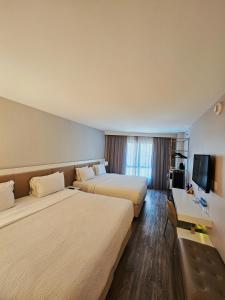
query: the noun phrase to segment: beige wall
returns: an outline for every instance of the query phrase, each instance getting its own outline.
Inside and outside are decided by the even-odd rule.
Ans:
[[[225,110],[221,115],[217,116],[215,114],[212,107],[193,125],[190,131],[190,177],[192,172],[193,162],[193,155],[198,153],[203,154],[210,154],[215,156],[215,182],[214,191],[207,194],[203,192],[198,192],[196,185],[194,185],[196,193],[201,195],[208,200],[209,208],[209,213],[214,223],[212,231],[210,232],[214,245],[216,246],[225,261]]]
[[[0,97],[0,169],[25,166],[84,160],[102,158],[104,157],[104,133],[98,130],[67,120],[17,103]]]

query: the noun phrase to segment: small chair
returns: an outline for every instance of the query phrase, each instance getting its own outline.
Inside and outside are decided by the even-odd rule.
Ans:
[[[173,250],[175,248],[175,244],[178,237],[177,232],[177,215],[175,207],[172,201],[168,200],[167,203],[167,216],[166,223],[164,229],[164,238],[165,236],[168,223],[169,220],[171,224],[172,225],[174,234],[173,247],[172,246]]]
[[[207,234],[195,232],[193,233],[189,230],[177,227],[177,221],[178,221],[176,209],[172,201],[168,200],[167,203],[167,207],[168,211],[167,218],[164,230],[164,238],[165,236],[168,223],[169,220],[173,228],[174,233],[173,250],[174,250],[177,239],[177,238],[181,238],[194,241],[199,243],[207,245],[213,247],[213,245],[208,235]]]

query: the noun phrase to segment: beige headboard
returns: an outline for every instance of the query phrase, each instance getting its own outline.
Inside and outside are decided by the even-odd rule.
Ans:
[[[38,176],[42,176],[51,174],[57,171],[63,171],[64,173],[65,181],[65,185],[68,186],[72,184],[74,179],[74,166],[69,166],[67,167],[57,168],[53,169],[41,170],[31,172],[21,173],[9,175],[0,176],[0,182],[5,182],[11,180],[15,182],[14,188],[14,192],[15,196],[16,199],[22,197],[29,195],[30,189],[29,182],[32,177]]]
[[[42,176],[51,174],[57,172],[57,171],[64,172],[65,184],[65,186],[69,186],[73,184],[73,182],[75,179],[75,168],[78,167],[89,166],[93,166],[94,164],[98,164],[101,162],[98,161],[90,163],[75,165],[65,166],[63,167],[53,168],[42,170],[20,173],[8,175],[4,175],[0,176],[0,183],[12,180],[15,182],[14,188],[14,192],[15,196],[16,199],[22,197],[29,195],[30,189],[29,183],[31,178],[37,176]]]

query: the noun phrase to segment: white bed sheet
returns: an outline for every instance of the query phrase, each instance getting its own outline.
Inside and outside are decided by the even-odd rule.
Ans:
[[[25,217],[46,208],[75,194],[78,193],[78,190],[65,189],[64,190],[57,192],[41,198],[36,197],[32,195],[31,195],[17,199],[14,206],[10,208],[0,212],[0,228],[4,227]]]
[[[135,204],[140,204],[143,200],[146,194],[147,188],[147,179],[144,177],[134,176],[130,176],[117,174],[111,173],[113,174],[105,174],[83,182],[79,181],[74,181],[73,185],[80,188],[83,191],[90,193],[100,194],[109,196],[114,197],[124,198],[130,200]]]
[[[61,195],[57,193],[43,198],[26,197],[18,201],[18,205],[8,213],[12,223],[8,223],[0,229],[0,299],[27,300],[52,299],[56,300],[77,299],[98,299],[104,288],[111,270],[115,262],[123,241],[130,227],[133,217],[133,208],[130,202],[123,199],[114,199],[114,201],[109,197],[84,193],[79,191],[65,190]],[[17,215],[20,210],[26,211],[27,206],[27,215],[18,219]],[[13,221],[13,211],[15,211],[15,221]],[[5,211],[5,219],[7,214]]]

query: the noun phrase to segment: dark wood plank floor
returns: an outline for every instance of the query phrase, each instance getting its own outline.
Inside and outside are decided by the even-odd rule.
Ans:
[[[172,230],[168,229],[167,232],[168,239],[166,240],[163,235],[163,232],[166,219],[166,201],[167,197],[165,192],[148,190],[145,203],[139,218],[133,222],[133,229],[131,238],[128,243],[117,269],[109,292],[107,296],[107,300],[117,300],[121,299],[138,300],[147,299],[156,300],[172,300],[177,299],[174,289],[174,275],[173,264],[171,258],[171,248]]]

